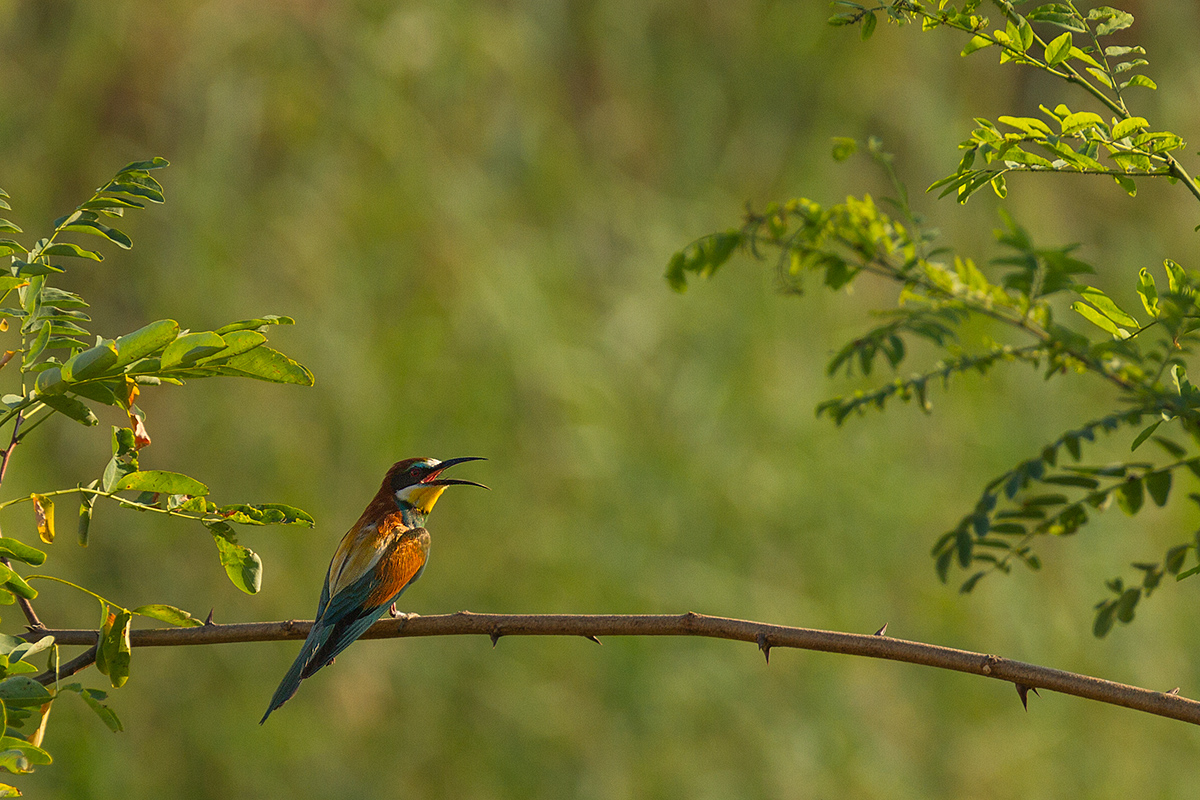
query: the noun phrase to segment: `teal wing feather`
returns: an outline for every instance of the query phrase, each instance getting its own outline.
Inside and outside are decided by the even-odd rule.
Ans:
[[[341,547],[326,577],[313,626],[298,655],[274,694],[268,709],[260,723],[295,694],[301,682],[328,664],[367,630],[383,613],[397,597],[423,573],[429,546],[429,537],[424,528],[414,528],[389,538],[378,558],[372,560],[372,566],[347,583],[347,567],[353,566],[343,552],[346,543]]]

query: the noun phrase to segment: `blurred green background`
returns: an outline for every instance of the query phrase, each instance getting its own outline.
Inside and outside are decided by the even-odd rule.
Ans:
[[[1024,367],[959,382],[928,417],[904,406],[836,428],[811,413],[819,400],[866,385],[824,377],[823,364],[894,291],[862,284],[855,296],[780,297],[768,267],[745,259],[679,297],[660,278],[669,255],[699,235],[736,224],[743,206],[802,194],[824,202],[885,187],[867,159],[833,164],[829,137],[881,135],[915,193],[952,170],[972,117],[1035,113],[1038,102],[1090,108],[1082,95],[979,55],[963,61],[955,35],[881,26],[870,43],[827,25],[824,2],[545,0],[537,2],[117,1],[24,0],[0,5],[0,184],[13,195],[14,219],[36,234],[128,161],[164,155],[167,203],[126,219],[136,249],[72,271],[62,283],[93,301],[94,330],[113,336],[165,316],[198,330],[269,312],[295,316],[297,327],[270,331],[273,343],[315,371],[315,389],[218,380],[143,394],[152,444],[142,466],[184,471],[210,483],[216,500],[291,502],[316,516],[317,529],[246,529],[266,565],[262,594],[247,598],[226,580],[207,532],[101,506],[86,551],[64,534],[48,565],[128,606],[166,601],[223,622],[311,617],[329,555],[393,461],[413,455],[489,457],[458,472],[494,489],[450,491],[433,515],[430,569],[400,605],[412,612],[709,613],[813,627],[894,634],[1197,695],[1197,581],[1167,587],[1140,608],[1137,623],[1097,642],[1089,632],[1102,581],[1190,536],[1197,516],[1181,502],[1128,519],[1113,511],[1074,539],[1043,544],[1044,572],[985,580],[969,598],[937,583],[927,551],[993,476],[1082,419],[1060,402],[1099,416],[1114,405],[1107,387],[1081,378],[1047,384]],[[56,705],[46,742],[57,762],[17,781],[30,797],[161,798],[1042,798],[1193,797],[1200,733],[1185,725],[1045,692],[1025,713],[1010,685],[904,665],[777,649],[768,667],[754,646],[707,640],[619,640],[449,638],[358,643],[261,728],[256,724],[297,643],[136,651],[130,683],[110,697],[128,730],[112,736],[80,702]],[[1143,182],[1135,201],[1104,179],[1011,180],[1009,207],[1048,246],[1080,240],[1104,290],[1131,304],[1136,270],[1170,256],[1195,269],[1197,208],[1179,188]],[[1192,140],[1200,129],[1199,10],[1190,0],[1129,5],[1139,22],[1122,41],[1146,44],[1160,92],[1135,95],[1135,112]],[[17,453],[5,496],[90,481],[107,461],[111,417],[91,431],[62,420]],[[980,195],[968,205],[918,198],[950,242],[981,261],[994,256],[995,197]],[[47,584],[38,604],[50,626],[94,626],[94,602]],[[5,534],[34,535],[25,505],[4,517]],[[1128,450],[1129,432],[1089,450],[1090,461]]]

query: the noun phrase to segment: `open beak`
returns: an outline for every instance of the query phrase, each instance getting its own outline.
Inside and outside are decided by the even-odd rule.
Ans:
[[[421,483],[433,486],[470,485],[488,489],[485,485],[473,481],[444,478],[439,478],[440,473],[450,467],[461,463],[487,459],[480,457],[461,457],[443,461],[439,463],[435,471],[431,472]]]

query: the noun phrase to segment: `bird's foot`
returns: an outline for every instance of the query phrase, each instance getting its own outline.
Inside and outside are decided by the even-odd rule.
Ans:
[[[394,602],[389,609],[390,618],[408,620],[419,616],[417,613],[406,613],[398,610]]]

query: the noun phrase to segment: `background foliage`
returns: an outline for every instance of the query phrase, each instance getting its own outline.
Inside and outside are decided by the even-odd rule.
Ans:
[[[1030,115],[1058,88],[982,54],[961,60],[958,43],[880,25],[869,45],[826,25],[823,4],[729,3],[325,4],[24,2],[0,9],[3,176],[18,221],[31,231],[68,211],[120,165],[153,153],[168,157],[167,203],[126,221],[136,247],[71,276],[100,330],[128,330],[167,316],[199,331],[270,312],[298,319],[271,339],[317,375],[314,389],[212,381],[144,397],[155,459],[206,477],[215,496],[277,499],[312,513],[317,528],[254,529],[242,539],[264,557],[263,592],[248,598],[224,578],[208,535],[133,514],[97,513],[88,550],[60,540],[50,557],[126,607],[162,601],[224,621],[310,616],[329,553],[395,458],[488,455],[488,496],[448,497],[432,518],[433,563],[404,603],[407,611],[701,612],[868,632],[889,621],[889,632],[1194,694],[1194,580],[1155,597],[1134,626],[1099,642],[1090,636],[1098,573],[1163,550],[1198,525],[1185,505],[1099,518],[1072,547],[1046,546],[1043,573],[983,582],[968,599],[937,583],[927,550],[977,500],[980,485],[1054,438],[1082,411],[1109,412],[1113,393],[1099,382],[1051,385],[1019,369],[933,395],[933,417],[902,407],[835,427],[811,413],[820,400],[874,384],[823,377],[828,356],[865,325],[862,297],[779,298],[771,274],[752,264],[680,299],[665,288],[660,269],[680,243],[724,225],[742,204],[801,194],[829,202],[885,187],[865,159],[837,165],[828,158],[830,137],[881,134],[914,188],[951,172],[973,116]],[[363,642],[290,702],[278,726],[253,724],[296,645],[238,645],[141,653],[128,687],[109,695],[127,730],[112,736],[85,707],[59,709],[47,743],[59,760],[21,783],[29,795],[252,797],[343,794],[479,797],[934,797],[1185,796],[1200,735],[1184,726],[1050,695],[1023,712],[1009,690],[917,668],[779,651],[766,668],[756,650],[718,642],[501,640]],[[1042,243],[1082,242],[1096,282],[1125,308],[1139,307],[1129,275],[1195,249],[1195,206],[1145,180],[1133,202],[1105,178],[1020,178],[1008,206]],[[1167,0],[1130,7],[1160,90],[1142,101],[1161,127],[1196,138],[1200,79],[1190,34],[1200,23],[1194,4]],[[90,480],[107,461],[113,416],[81,447],[74,423],[60,422],[18,451],[6,496]],[[995,203],[982,192],[968,206],[914,197],[961,250],[994,257]],[[45,586],[38,606],[49,625],[94,625],[94,606]],[[36,535],[26,505],[5,511],[5,533]],[[1127,443],[1099,443],[1092,461],[1123,455]]]

